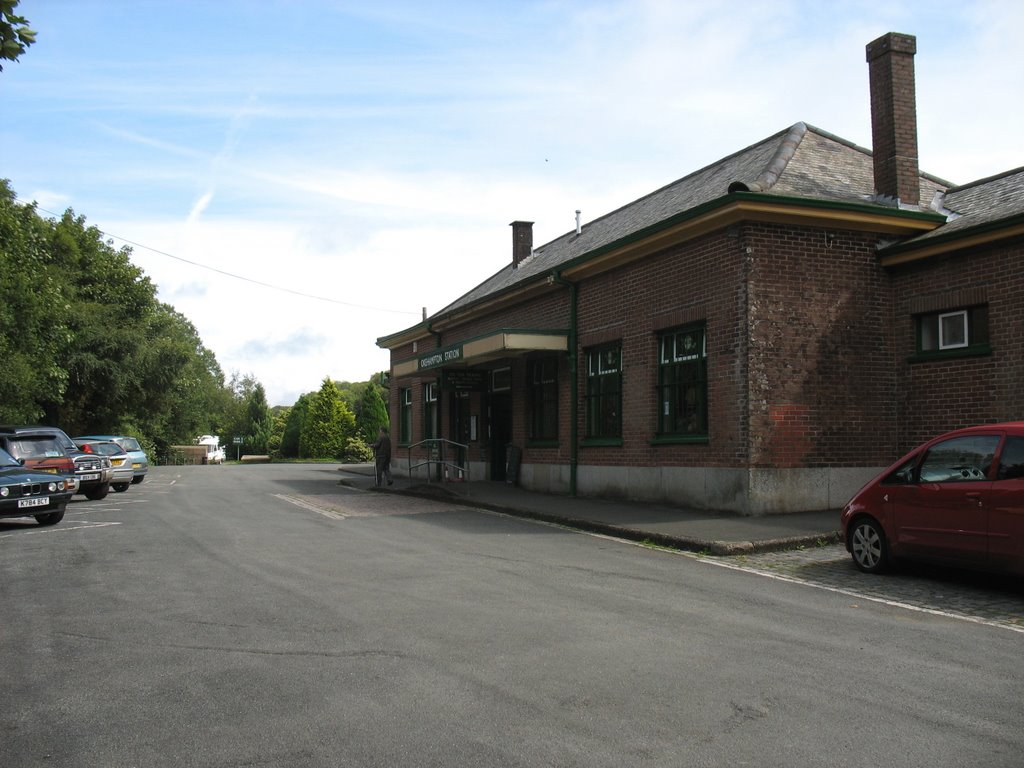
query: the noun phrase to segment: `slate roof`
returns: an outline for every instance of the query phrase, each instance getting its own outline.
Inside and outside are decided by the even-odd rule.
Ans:
[[[515,268],[510,264],[432,316],[440,316],[544,275],[576,258],[734,191],[747,191],[765,194],[839,202],[883,205],[875,197],[871,151],[804,123],[797,124],[712,164],[584,225],[579,235],[573,230],[550,242],[534,249],[534,253]],[[921,174],[921,208],[927,210],[938,192],[946,190],[951,184],[929,174]]]
[[[909,243],[916,243],[954,234],[961,234],[971,229],[987,226],[1016,217],[1024,216],[1024,167],[949,189],[940,200],[941,209],[948,214],[949,220],[939,228],[913,239]]]

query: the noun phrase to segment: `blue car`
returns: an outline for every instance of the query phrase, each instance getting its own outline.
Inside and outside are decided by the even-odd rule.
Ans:
[[[68,485],[63,476],[29,469],[0,447],[0,518],[34,517],[40,525],[53,525],[63,519],[67,504],[72,495],[72,486]]]
[[[133,471],[132,484],[138,484],[143,482],[148,471],[148,457],[136,438],[128,436],[110,435],[87,435],[74,438],[75,441],[86,440],[115,442],[129,455]]]

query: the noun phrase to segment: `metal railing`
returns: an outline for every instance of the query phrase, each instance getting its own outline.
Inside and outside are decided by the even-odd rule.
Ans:
[[[427,470],[426,474],[428,483],[432,482],[432,467],[436,465],[439,478],[446,480],[460,480],[469,481],[469,471],[467,459],[470,446],[442,438],[432,438],[423,440],[408,447],[408,470],[410,478],[414,469],[425,466]],[[423,446],[427,446],[427,458],[413,465],[412,454],[413,450]],[[449,450],[454,449],[454,460],[449,460],[446,456],[446,446]]]

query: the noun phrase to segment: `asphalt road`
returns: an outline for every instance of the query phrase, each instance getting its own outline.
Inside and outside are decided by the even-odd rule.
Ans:
[[[432,501],[339,487],[335,468],[321,464],[154,468],[146,482],[100,502],[75,501],[60,526],[0,522],[0,762],[1,766],[616,766],[1020,766],[1024,747],[1022,691],[1024,634],[1011,627],[971,621],[779,577],[778,566],[715,562]]]

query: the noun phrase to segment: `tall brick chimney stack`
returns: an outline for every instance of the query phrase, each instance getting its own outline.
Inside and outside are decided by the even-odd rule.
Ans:
[[[515,221],[511,223],[513,230],[513,260],[512,264],[513,268],[517,268],[521,262],[531,255],[533,247],[533,232],[532,230],[533,222]]]
[[[874,175],[876,194],[897,199],[905,205],[916,206],[920,205],[920,188],[915,89],[914,56],[916,52],[916,38],[911,35],[890,32],[866,45],[866,55],[869,69]]]

